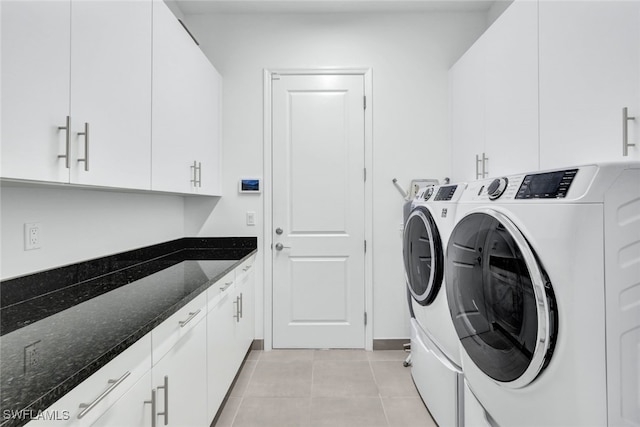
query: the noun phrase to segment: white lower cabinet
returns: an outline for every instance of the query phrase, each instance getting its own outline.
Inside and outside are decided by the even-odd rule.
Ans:
[[[117,426],[140,427],[148,427],[152,425],[152,415],[154,412],[151,387],[151,372],[149,371],[91,426],[96,427],[112,427]]]
[[[251,258],[236,269],[236,291],[238,302],[238,317],[236,322],[235,339],[236,347],[239,352],[237,355],[237,365],[240,365],[253,341],[255,335],[254,306],[254,293],[255,271],[253,264],[254,259]]]
[[[164,357],[153,366],[152,373],[153,386],[156,391],[156,407],[157,425],[161,425],[181,427],[201,427],[209,424],[206,411],[207,397],[207,384],[205,375],[207,362],[206,345],[206,322],[200,320],[174,345]]]
[[[199,295],[66,395],[42,412],[42,418],[28,423],[28,427],[71,427],[156,426],[197,427],[208,426],[214,418],[254,338],[254,284],[255,276],[253,264],[255,257],[251,257]]]
[[[227,392],[236,372],[233,368],[236,357],[234,335],[235,320],[233,314],[235,310],[234,299],[231,295],[225,294],[211,309],[207,317],[207,344],[208,364],[207,375],[208,391],[207,414],[210,421],[214,418]]]
[[[207,350],[208,356],[207,375],[209,399],[207,411],[209,421],[213,420],[223,400],[253,341],[255,334],[254,293],[255,271],[253,264],[256,257],[251,257],[232,272],[210,288],[208,292],[209,310],[207,317]]]
[[[44,411],[41,417],[28,423],[29,427],[59,426],[70,427],[79,427],[90,426],[109,411],[112,407],[117,406],[117,402],[151,370],[151,334],[147,334],[122,353],[115,358]],[[135,408],[126,419],[135,419],[140,405]],[[133,426],[138,425],[126,423]]]

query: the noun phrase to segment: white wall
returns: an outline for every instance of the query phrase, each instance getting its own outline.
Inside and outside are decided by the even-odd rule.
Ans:
[[[182,197],[175,196],[111,192],[72,188],[62,189],[51,187],[16,187],[3,184],[0,194],[1,216],[0,221],[1,231],[0,278],[5,279],[158,243],[184,236],[184,202]],[[23,230],[24,222],[38,222],[42,224],[41,235],[42,249],[24,251]]]
[[[450,13],[370,14],[270,14],[186,15],[186,23],[224,79],[223,123],[224,195],[213,212],[195,232],[201,235],[257,235],[262,245],[264,211],[262,196],[237,194],[237,181],[242,176],[263,176],[263,69],[372,67],[373,73],[373,147],[374,169],[372,174],[374,193],[373,207],[374,311],[373,315],[374,339],[408,337],[408,316],[403,275],[401,248],[402,199],[391,183],[394,176],[406,188],[412,178],[443,178],[449,174],[450,156],[448,129],[448,69],[486,28],[486,16],[482,13]],[[262,319],[262,279],[257,277],[257,318]],[[246,210],[257,211],[257,226],[245,226]],[[187,213],[201,217],[203,210],[187,202]],[[263,328],[258,320],[257,338],[263,337]],[[259,268],[265,260],[259,253]]]

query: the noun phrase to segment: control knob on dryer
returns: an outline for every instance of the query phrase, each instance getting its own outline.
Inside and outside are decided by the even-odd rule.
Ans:
[[[501,178],[497,178],[493,180],[486,190],[490,200],[494,200],[499,198],[503,194],[506,189],[508,185],[508,180],[505,176]]]
[[[430,199],[433,194],[434,190],[434,188],[435,187],[431,186],[427,188],[426,189],[424,193],[423,198],[426,201]]]

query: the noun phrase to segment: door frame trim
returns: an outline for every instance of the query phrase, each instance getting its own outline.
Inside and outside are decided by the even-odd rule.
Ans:
[[[364,82],[364,93],[367,100],[364,123],[365,155],[364,161],[367,172],[367,177],[365,183],[364,219],[365,223],[365,238],[367,242],[367,249],[365,255],[365,287],[364,291],[365,299],[365,310],[367,314],[367,323],[365,327],[365,350],[373,350],[373,234],[372,226],[373,222],[373,113],[372,69],[368,67],[357,68],[286,69],[263,69],[263,144],[264,172],[263,201],[264,223],[262,246],[264,257],[264,316],[263,321],[264,329],[264,350],[269,351],[273,349],[273,311],[273,277],[272,232],[273,228],[272,209],[272,74],[287,75],[327,75],[331,74],[352,75],[362,75]]]

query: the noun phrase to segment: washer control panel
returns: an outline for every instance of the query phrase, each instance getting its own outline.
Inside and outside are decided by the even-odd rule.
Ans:
[[[557,171],[535,174],[526,175],[515,197],[517,199],[534,199],[565,198],[570,187],[579,169],[571,169],[569,170]]]
[[[430,187],[428,187],[424,190],[423,199],[424,200],[426,201],[430,199],[433,194],[434,190],[434,187],[432,186]]]
[[[494,200],[500,197],[505,191],[508,185],[509,181],[507,177],[498,178],[493,180],[487,189],[487,193],[490,200]]]
[[[443,186],[439,188],[437,193],[434,199],[434,201],[448,201],[452,200],[458,186],[456,185],[452,185],[448,186]]]

